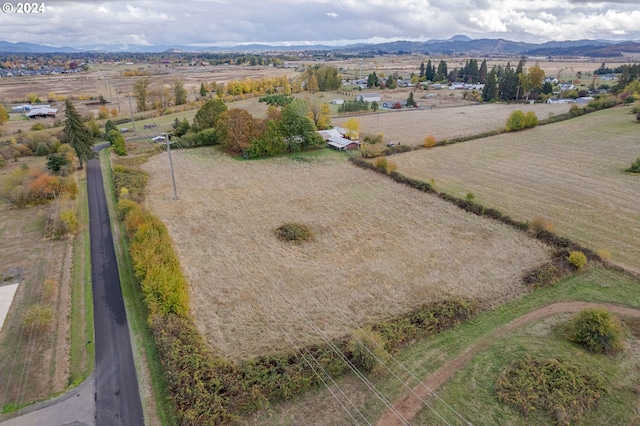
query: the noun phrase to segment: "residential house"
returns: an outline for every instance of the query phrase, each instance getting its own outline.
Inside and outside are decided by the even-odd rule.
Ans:
[[[379,94],[375,93],[366,93],[362,94],[359,94],[356,99],[359,101],[372,102],[379,102],[381,101],[381,97]]]

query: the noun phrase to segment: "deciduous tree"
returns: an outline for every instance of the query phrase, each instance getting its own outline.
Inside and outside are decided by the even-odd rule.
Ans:
[[[182,82],[178,81],[177,80],[174,84],[174,93],[175,105],[183,105],[187,103],[187,91],[184,86]]]
[[[200,131],[205,129],[214,127],[220,114],[227,110],[226,104],[219,98],[208,99],[203,106],[198,110],[194,118],[194,126],[196,131]]]
[[[136,100],[137,104],[138,111],[147,111],[147,106],[148,88],[150,84],[150,80],[147,78],[143,78],[136,81],[133,86],[133,93]]]

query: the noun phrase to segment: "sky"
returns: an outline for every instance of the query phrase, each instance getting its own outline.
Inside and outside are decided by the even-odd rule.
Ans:
[[[446,39],[459,34],[474,38],[496,38],[535,43],[584,39],[623,40],[640,41],[640,0],[593,1],[589,0],[268,0],[236,0],[72,1],[45,1],[42,13],[16,13],[20,4],[15,0],[0,0],[4,4],[0,13],[0,41],[27,42],[59,47],[91,48],[97,46],[109,46],[115,49],[125,49],[132,46],[180,45],[185,46],[233,46],[254,43],[277,45],[308,45],[321,44],[335,46],[364,42],[376,43],[400,40],[423,41],[431,39]]]

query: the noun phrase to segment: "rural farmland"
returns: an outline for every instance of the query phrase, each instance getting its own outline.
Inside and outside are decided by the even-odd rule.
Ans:
[[[382,133],[386,136],[384,140],[414,146],[421,145],[427,135],[433,135],[437,141],[458,137],[471,136],[502,129],[510,113],[518,108],[525,112],[532,111],[541,119],[568,112],[570,105],[564,104],[495,104],[467,105],[450,108],[439,108],[440,102],[448,102],[445,95],[449,95],[450,90],[436,91],[436,97],[427,100],[419,99],[420,91],[416,96],[417,101],[425,108],[420,110],[371,114],[356,117],[360,123],[361,134],[374,134]],[[333,125],[342,126],[350,117],[340,117],[333,120]],[[437,92],[444,92],[442,101],[438,96]],[[408,96],[408,90],[404,95]],[[407,98],[397,98],[403,100]]]
[[[176,152],[174,160],[179,199],[174,201],[166,155],[154,156],[144,167],[151,175],[147,205],[168,227],[191,287],[192,310],[199,329],[216,351],[232,359],[244,359],[260,354],[286,349],[284,327],[306,342],[318,340],[319,331],[325,336],[336,338],[346,335],[349,329],[406,312],[422,304],[455,296],[469,297],[489,303],[510,298],[525,291],[521,278],[523,272],[544,263],[551,253],[548,248],[524,234],[504,225],[468,214],[437,198],[394,183],[382,176],[353,167],[343,155],[324,150],[318,155],[302,155],[257,161],[242,161],[231,158],[213,148]],[[300,245],[284,244],[274,237],[273,230],[283,223],[292,221],[309,225],[316,233],[316,241]]]
[[[436,189],[464,198],[470,191],[480,204],[498,209],[520,221],[531,221],[538,217],[551,221],[556,232],[596,251],[605,250],[610,251],[612,259],[640,271],[640,217],[638,213],[640,202],[640,179],[624,171],[639,154],[638,126],[628,108],[616,108],[590,114],[564,122],[539,127],[529,130],[393,156],[399,172],[410,177],[426,181],[435,180]]]

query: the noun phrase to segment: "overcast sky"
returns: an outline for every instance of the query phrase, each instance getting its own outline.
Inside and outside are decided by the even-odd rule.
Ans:
[[[13,13],[0,12],[0,40],[85,48],[97,45],[121,48],[132,45],[208,45],[227,46],[254,43],[283,45],[316,44],[342,45],[357,42],[378,42],[400,40],[446,39],[461,33],[472,38],[499,38],[536,43],[579,39],[640,40],[640,0],[589,1],[585,0],[287,0],[243,0],[65,1],[45,1],[44,13],[17,14],[18,1],[14,0],[0,0],[4,9],[12,5]]]

